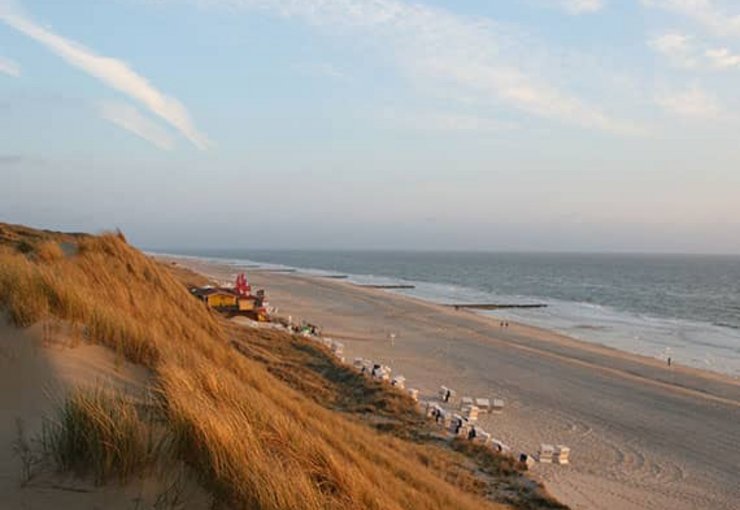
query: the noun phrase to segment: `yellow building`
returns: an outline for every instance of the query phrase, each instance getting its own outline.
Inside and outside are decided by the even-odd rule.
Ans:
[[[238,311],[254,311],[257,307],[257,298],[253,296],[243,296],[238,298]]]
[[[209,308],[237,308],[237,296],[232,292],[226,290],[216,289],[212,289],[211,291],[203,294],[202,298],[206,303]]]

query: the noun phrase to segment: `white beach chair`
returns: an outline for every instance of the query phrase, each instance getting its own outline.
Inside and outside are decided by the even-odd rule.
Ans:
[[[503,454],[507,454],[511,452],[511,448],[500,440],[491,438],[491,448],[496,451]]]
[[[549,464],[553,462],[553,458],[555,449],[551,444],[541,444],[537,455],[537,459],[539,463]]]
[[[480,444],[487,445],[490,443],[491,439],[491,434],[487,432],[482,429],[476,428],[476,437],[474,438],[475,442],[479,443]]]
[[[450,420],[445,424],[448,431],[451,433],[455,434],[463,424],[463,419],[460,415],[456,414],[452,414]]]
[[[449,402],[452,400],[456,393],[455,391],[445,386],[441,386],[439,392],[439,399],[443,402]]]
[[[477,421],[477,420],[479,416],[479,408],[475,406],[471,405],[472,406],[466,407],[463,410],[464,415],[468,420],[473,421]]]
[[[463,421],[463,422],[460,427],[457,434],[457,437],[464,438],[466,439],[470,433],[471,425],[468,421]]]
[[[565,465],[569,464],[570,448],[564,445],[555,445],[554,452],[553,461],[557,464],[561,465]]]
[[[475,401],[475,405],[479,408],[481,412],[489,412],[491,408],[490,400],[486,398],[476,398]]]

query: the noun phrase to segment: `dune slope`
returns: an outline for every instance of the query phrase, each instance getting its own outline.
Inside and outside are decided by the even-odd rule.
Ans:
[[[274,376],[263,363],[233,350],[229,331],[189,293],[167,270],[128,245],[121,235],[58,237],[52,233],[34,231],[33,237],[4,224],[0,230],[0,303],[15,327],[23,328],[53,318],[80,328],[84,341],[104,345],[121,358],[145,367],[152,373],[155,396],[145,404],[138,403],[128,411],[135,427],[111,429],[113,450],[84,458],[91,459],[90,471],[103,483],[118,475],[122,480],[131,475],[120,465],[129,459],[116,454],[132,441],[128,431],[150,426],[161,456],[186,463],[217,503],[236,508],[286,509],[417,508],[494,508],[498,505],[459,488],[422,460],[416,445],[375,430],[328,408]],[[122,414],[119,402],[84,407],[84,397],[71,415],[80,439],[72,455],[85,455],[85,434],[103,434],[102,425]]]

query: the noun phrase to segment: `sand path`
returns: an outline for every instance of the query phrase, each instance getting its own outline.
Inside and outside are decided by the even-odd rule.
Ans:
[[[727,377],[682,367],[669,369],[657,361],[580,342],[543,330],[516,324],[503,330],[496,321],[472,312],[458,311],[378,290],[362,289],[345,282],[293,274],[251,272],[250,282],[267,289],[271,304],[280,308],[280,315],[306,319],[323,327],[326,335],[345,342],[347,357],[361,356],[388,363],[424,395],[433,395],[442,383],[465,395],[506,399],[505,413],[481,419],[484,428],[516,449],[534,453],[541,442],[567,444],[573,449],[570,467],[538,465],[533,470],[555,496],[577,509],[656,509],[737,508],[740,497],[740,382]],[[231,280],[232,268],[188,260],[186,264],[202,272]],[[388,335],[396,333],[392,343]]]

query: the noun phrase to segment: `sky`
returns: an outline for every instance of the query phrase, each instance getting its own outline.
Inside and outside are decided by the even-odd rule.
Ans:
[[[740,3],[735,0],[423,0],[0,0],[0,221],[75,231],[97,231],[120,228],[134,244],[148,249],[279,248],[740,253]]]

